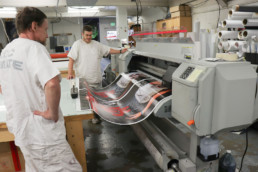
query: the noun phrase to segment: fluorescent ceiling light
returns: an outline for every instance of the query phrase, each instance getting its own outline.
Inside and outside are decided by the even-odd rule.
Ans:
[[[0,13],[11,14],[16,13],[17,12],[15,7],[3,7],[1,8],[0,9]]]
[[[6,105],[1,105],[0,107],[0,111],[6,111],[7,110],[5,106]]]
[[[68,13],[80,13],[84,12],[82,13],[93,12],[99,12],[101,8],[104,8],[104,6],[74,6],[72,7],[68,7]]]

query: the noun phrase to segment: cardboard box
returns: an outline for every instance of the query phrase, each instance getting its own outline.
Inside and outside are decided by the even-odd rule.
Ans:
[[[192,30],[192,17],[175,17],[177,18],[172,18],[168,19],[160,20],[156,22],[156,30],[158,31],[175,30],[175,28],[178,29],[187,29],[187,32],[191,32]]]
[[[171,19],[163,19],[165,20],[161,20],[157,21],[156,26],[156,30],[158,31],[162,31],[169,30],[173,29],[173,22],[172,24]]]
[[[174,6],[170,7],[170,13],[176,12],[179,11],[190,11],[191,9],[192,8],[186,5],[180,5],[178,6]]]
[[[158,32],[162,31],[179,30],[187,30],[187,32],[191,32],[192,30],[192,17],[175,17],[177,18],[173,18],[162,20],[157,21],[156,26],[156,31]],[[171,37],[177,35],[177,33],[171,33],[169,34],[160,34],[157,36],[164,37]]]
[[[191,11],[191,7],[187,5],[184,6],[185,10],[186,11]]]
[[[180,17],[190,17],[191,15],[191,11],[179,11],[171,13],[171,18]]]

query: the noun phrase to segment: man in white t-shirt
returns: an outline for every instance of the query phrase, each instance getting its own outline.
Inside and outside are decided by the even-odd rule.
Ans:
[[[53,65],[51,61],[50,56],[44,45],[48,36],[47,31],[48,27],[48,23],[46,15],[38,9],[33,7],[26,7],[16,14],[16,28],[19,34],[19,38],[15,39],[4,48],[0,57],[0,85],[5,105],[7,110],[6,121],[8,129],[15,137],[15,144],[20,147],[25,159],[25,164],[26,172],[31,172],[40,171],[45,172],[70,171],[77,172],[82,171],[81,166],[76,159],[69,145],[66,140],[66,131],[64,125],[64,119],[59,105],[60,99],[60,73]]]
[[[75,41],[68,55],[69,59],[68,70],[68,77],[66,78],[70,79],[74,78],[73,71],[73,66],[74,68],[76,77],[81,78],[85,78],[90,87],[101,87],[102,78],[100,61],[104,57],[102,56],[107,56],[109,54],[117,54],[124,53],[128,50],[126,48],[118,50],[113,49],[92,39],[92,27],[86,24],[83,28],[82,35],[82,39]],[[94,118],[92,121],[93,123],[97,123],[99,122],[98,118]]]

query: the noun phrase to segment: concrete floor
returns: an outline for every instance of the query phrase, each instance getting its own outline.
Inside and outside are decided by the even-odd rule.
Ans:
[[[221,142],[221,154],[225,153],[226,150],[231,150],[236,162],[238,168],[240,167],[242,156],[245,150],[246,144],[246,134],[244,133],[240,135],[235,134],[231,133],[224,133],[218,135],[218,138]],[[258,127],[257,127],[252,126],[248,128],[248,147],[247,152],[244,158],[242,168],[242,172],[258,172]]]
[[[135,134],[130,126],[121,126],[112,124],[108,122],[102,120],[101,124],[93,124],[89,121],[85,120],[83,123],[85,139],[85,146],[86,152],[87,166],[88,172],[159,172],[163,171],[156,165],[156,163],[147,150]]]
[[[156,165],[156,163],[147,150],[135,134],[130,126],[121,126],[112,124],[102,120],[101,124],[93,124],[88,120],[83,121],[85,144],[87,163],[87,168],[89,172],[159,172],[163,171]],[[245,134],[238,135],[230,133],[223,133],[218,135],[218,137],[221,143],[220,147],[221,149],[221,155],[228,149],[232,150],[232,154],[236,161],[238,169],[239,168],[241,160],[245,147]],[[243,167],[241,172],[258,172],[258,131],[253,128],[249,128],[249,145],[247,153],[244,159]]]

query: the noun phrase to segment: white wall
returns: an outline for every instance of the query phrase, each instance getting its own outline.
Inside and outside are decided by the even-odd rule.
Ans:
[[[116,18],[114,17],[109,17],[107,18],[100,18],[99,21],[99,28],[100,38],[100,42],[106,45],[110,45],[109,44],[105,37],[107,36],[106,33],[107,35],[107,31],[116,31],[116,26],[111,26],[110,23],[116,23]]]
[[[54,19],[49,19],[48,32],[48,36],[54,36],[51,34],[57,34],[72,33],[72,35],[69,35],[68,38],[68,45],[72,46],[73,42],[81,38],[81,35],[83,24],[82,18],[62,18],[60,22],[59,23],[55,23],[51,24],[51,21],[54,21]],[[47,38],[47,44],[46,46],[49,52],[53,52],[53,50],[50,50],[49,38],[48,40]],[[57,45],[58,43],[58,38],[57,40]]]
[[[152,7],[148,8],[144,8],[142,12],[142,14],[139,18],[139,25],[140,23],[142,27],[142,31],[156,31],[156,21],[159,19],[164,19],[166,17],[168,8],[163,7]],[[132,20],[136,25],[137,22],[137,17],[133,17]]]

